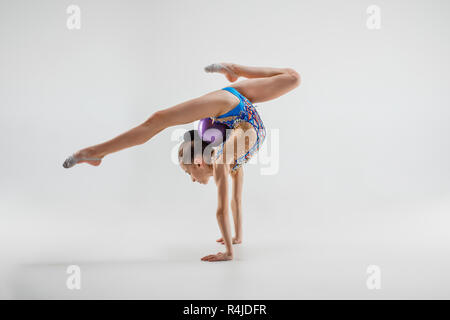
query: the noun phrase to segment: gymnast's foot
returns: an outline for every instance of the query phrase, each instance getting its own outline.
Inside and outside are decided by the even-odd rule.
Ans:
[[[235,244],[241,244],[242,242],[243,241],[239,238],[235,237],[232,238],[232,243]],[[223,245],[225,244],[225,242],[223,238],[221,238],[215,241]]]
[[[77,152],[70,156],[64,161],[63,166],[65,168],[70,168],[74,166],[79,163],[87,163],[91,165],[96,166],[100,165],[103,157],[99,157],[94,155],[92,151],[89,149],[84,149]]]
[[[227,79],[231,82],[234,82],[240,77],[233,71],[232,64],[228,63],[215,63],[205,67],[204,70],[209,73],[221,73],[225,75]]]

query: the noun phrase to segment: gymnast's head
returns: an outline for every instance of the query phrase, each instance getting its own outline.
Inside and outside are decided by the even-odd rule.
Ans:
[[[178,158],[180,166],[191,178],[193,182],[197,182],[203,184],[207,184],[210,178],[213,174],[212,162],[211,161],[212,148],[208,147],[210,143],[203,141],[199,135],[197,130],[190,130],[185,133],[184,140],[181,144],[178,151]]]

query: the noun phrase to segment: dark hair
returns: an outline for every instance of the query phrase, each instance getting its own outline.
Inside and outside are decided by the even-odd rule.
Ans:
[[[194,158],[200,154],[203,156],[207,147],[208,147],[210,143],[203,140],[200,136],[197,130],[190,130],[185,132],[183,139],[184,140],[181,144],[178,151],[178,158],[182,163],[187,164],[191,164],[194,162]],[[204,159],[208,161],[210,160],[211,153],[208,154],[208,159]]]

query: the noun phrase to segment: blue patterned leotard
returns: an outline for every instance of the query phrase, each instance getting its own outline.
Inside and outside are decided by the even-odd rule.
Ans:
[[[221,90],[225,90],[233,94],[239,98],[240,102],[237,106],[228,112],[217,117],[210,117],[215,122],[223,123],[235,130],[239,123],[244,121],[250,124],[256,132],[256,141],[244,155],[238,157],[235,161],[232,171],[235,171],[250,159],[259,149],[265,140],[266,132],[264,125],[255,107],[246,97],[241,94],[233,87],[226,87]],[[216,159],[222,154],[225,141],[217,148]]]

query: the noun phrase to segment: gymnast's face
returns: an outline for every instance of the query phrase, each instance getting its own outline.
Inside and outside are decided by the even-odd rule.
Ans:
[[[212,173],[210,169],[206,163],[199,156],[199,159],[194,159],[194,163],[192,164],[185,164],[181,162],[180,163],[181,168],[188,174],[189,174],[193,182],[197,182],[203,184],[207,184],[209,180],[212,175]]]

